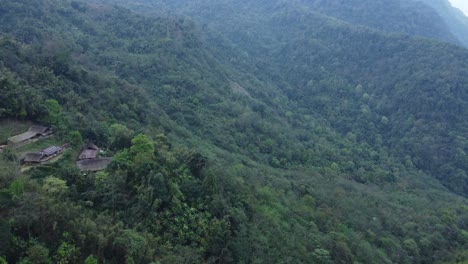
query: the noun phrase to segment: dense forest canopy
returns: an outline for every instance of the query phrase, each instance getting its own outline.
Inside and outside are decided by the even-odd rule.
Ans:
[[[58,161],[30,167],[19,163],[29,146],[2,148],[0,165],[0,263],[467,263],[468,255],[468,52],[459,36],[463,26],[456,33],[441,9],[421,1],[332,1],[166,0],[142,1],[96,0],[82,1],[26,0],[12,1],[0,0],[0,145],[30,123],[50,126],[56,132],[48,142],[70,142],[70,147]],[[81,148],[91,141],[113,160],[104,172],[81,172],[75,163]]]
[[[263,75],[277,85],[293,108],[291,112],[301,121],[301,116],[315,116],[314,120],[329,124],[343,135],[350,133],[356,136],[358,141],[362,141],[378,150],[383,144],[394,157],[413,164],[438,178],[448,187],[459,194],[467,195],[466,159],[458,154],[467,152],[466,133],[467,90],[466,85],[466,49],[446,43],[411,37],[399,34],[387,33],[366,28],[353,26],[318,13],[314,5],[324,9],[334,2],[323,4],[308,1],[286,4],[282,1],[217,1],[201,0],[196,1],[136,1],[144,6],[176,11],[193,17],[223,33],[238,47],[242,47],[248,55],[252,65],[257,67],[258,76]],[[395,22],[413,24],[410,19],[389,18],[388,24]],[[372,5],[365,5],[365,1],[357,1],[369,13],[376,10]],[[401,5],[392,6],[392,2],[387,6],[390,12],[399,13]],[[351,1],[344,5],[352,7],[359,6]],[[427,26],[431,19],[427,18],[423,24]],[[355,15],[361,13],[348,11]]]

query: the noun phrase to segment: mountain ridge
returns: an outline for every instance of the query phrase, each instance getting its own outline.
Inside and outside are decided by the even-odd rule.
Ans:
[[[0,237],[0,254],[10,262],[45,263],[49,261],[129,263],[252,263],[256,262],[351,263],[448,263],[467,260],[466,198],[462,197],[467,143],[463,118],[465,92],[466,50],[456,45],[358,27],[283,2],[284,6],[245,6],[235,3],[225,9],[205,9],[227,19],[230,36],[188,17],[143,17],[120,7],[87,4],[77,1],[34,1],[22,0],[1,5],[0,29],[4,35],[0,43],[0,82],[3,91],[0,106],[2,118],[33,120],[53,126],[64,141],[81,136],[102,146],[115,158],[108,170],[94,174],[79,174],[67,158],[56,164],[40,166],[20,175],[15,174],[14,152],[1,157],[9,166],[0,175],[0,229],[7,235]],[[444,182],[426,166],[445,157],[456,158],[439,175],[455,177]],[[58,116],[49,105],[55,101],[60,107]],[[242,8],[243,12],[230,13],[229,7]]]

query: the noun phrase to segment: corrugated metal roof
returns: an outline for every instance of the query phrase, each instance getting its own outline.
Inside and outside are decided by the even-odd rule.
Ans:
[[[42,153],[48,156],[55,154],[60,151],[61,151],[61,148],[56,146],[52,146],[50,147],[49,147],[45,149],[40,153]]]

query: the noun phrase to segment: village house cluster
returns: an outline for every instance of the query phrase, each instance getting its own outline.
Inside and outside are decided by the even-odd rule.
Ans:
[[[111,163],[111,158],[97,157],[101,150],[94,144],[88,142],[81,150],[76,163],[77,167],[82,171],[97,171],[104,170]],[[70,147],[68,143],[61,146],[52,145],[40,151],[26,153],[21,160],[21,164],[31,165],[35,165],[48,163],[54,158],[60,156],[66,149]],[[14,148],[18,148],[41,139],[47,138],[49,136],[53,133],[52,129],[42,126],[31,126],[27,132],[8,138],[8,147]]]

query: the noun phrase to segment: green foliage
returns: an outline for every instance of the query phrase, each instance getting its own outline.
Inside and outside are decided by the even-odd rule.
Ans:
[[[10,226],[5,220],[1,219],[0,220],[0,235],[1,233],[0,240],[0,254],[3,255],[7,253],[10,247],[11,243],[12,235],[10,230]],[[2,263],[2,257],[0,257],[0,263]]]
[[[56,100],[52,99],[48,99],[47,101],[46,99],[45,105],[48,111],[48,123],[55,127],[57,127],[63,123],[62,111],[60,106],[58,102]]]
[[[110,133],[110,144],[109,148],[113,150],[121,149],[130,147],[132,138],[133,138],[134,132],[126,127],[126,126],[119,124],[114,124],[109,127]]]
[[[79,248],[78,248],[72,244],[70,244],[66,242],[62,242],[57,250],[57,251],[54,257],[55,261],[55,263],[61,264],[76,263],[77,260],[79,255]]]
[[[392,25],[386,23],[399,11],[392,0],[387,16],[379,22],[382,13],[354,16],[356,0],[343,4],[347,9],[334,13],[340,6],[333,0],[328,8],[317,1],[288,2],[280,1],[129,1],[147,12],[164,12],[168,9],[190,15],[195,20],[138,16],[122,8],[71,1],[3,1],[0,10],[0,31],[9,35],[0,37],[0,117],[34,120],[51,124],[77,149],[86,139],[102,146],[114,159],[105,172],[81,173],[69,161],[39,166],[16,178],[18,165],[12,157],[1,161],[9,166],[0,173],[0,216],[8,220],[1,224],[0,253],[10,262],[47,263],[51,258],[54,263],[244,263],[461,263],[466,260],[466,200],[442,188],[436,177],[453,192],[466,195],[466,94],[462,85],[465,81],[467,51],[447,44],[374,31],[325,17],[319,12],[368,25],[378,22],[387,30],[407,29],[408,33],[447,37],[434,19],[425,28],[427,9],[415,10],[405,4],[401,16],[407,19],[411,9],[419,15],[410,26],[403,19]],[[382,5],[384,1],[365,1],[366,5]]]
[[[16,155],[15,154],[10,148],[7,148],[3,150],[1,154],[3,160],[8,161],[16,161],[17,159]]]
[[[49,250],[45,247],[39,244],[35,244],[28,248],[27,253],[27,258],[30,263],[47,264],[51,263],[51,261],[49,257]]]
[[[98,264],[98,260],[92,255],[90,255],[85,259],[84,264]]]
[[[68,188],[65,181],[55,177],[51,176],[48,177],[44,179],[42,188],[44,192],[50,195],[59,197],[62,196],[67,193],[68,189]]]
[[[10,193],[14,196],[12,197],[19,197],[23,194],[24,190],[24,180],[20,179],[16,179],[18,180],[13,181],[10,186],[9,189]]]
[[[83,139],[81,133],[78,131],[70,131],[68,134],[68,139],[70,142],[72,146],[77,147],[81,146],[83,143]]]
[[[134,155],[151,155],[154,153],[155,149],[154,144],[149,137],[143,134],[139,134],[131,140],[132,145],[130,149],[131,154]]]

